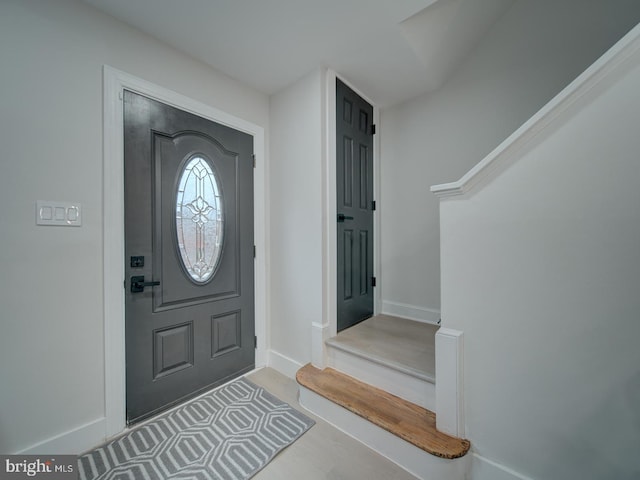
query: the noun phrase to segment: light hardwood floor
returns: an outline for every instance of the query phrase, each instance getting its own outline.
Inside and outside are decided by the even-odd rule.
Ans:
[[[416,480],[414,476],[349,436],[330,425],[302,408],[298,402],[298,388],[296,382],[270,368],[265,368],[247,375],[248,379],[275,395],[315,420],[316,424],[299,439],[281,453],[253,478],[260,480],[276,480],[293,479],[316,480],[326,479],[335,480]]]

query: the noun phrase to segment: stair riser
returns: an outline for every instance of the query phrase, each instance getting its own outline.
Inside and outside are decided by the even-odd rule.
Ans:
[[[328,360],[329,366],[356,379],[384,390],[408,401],[432,411],[436,410],[435,391],[435,384],[431,383],[377,363],[341,350],[328,347]]]

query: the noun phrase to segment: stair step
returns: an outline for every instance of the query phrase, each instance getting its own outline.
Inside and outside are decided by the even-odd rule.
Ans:
[[[435,383],[435,375],[422,371],[419,369],[397,361],[376,353],[367,351],[352,345],[335,337],[325,341],[328,346],[383,366],[400,372],[426,382]]]
[[[435,336],[438,326],[382,314],[377,315],[341,332],[336,336],[327,340],[327,366],[359,380],[367,384],[375,386],[401,398],[430,410],[435,410]]]
[[[341,332],[336,336],[325,341],[329,347],[340,350],[428,382],[435,383],[435,334],[440,326],[387,315],[379,314]]]
[[[430,454],[441,458],[450,459],[460,458],[468,452],[470,445],[468,440],[456,438],[436,430],[435,413],[341,373],[331,368],[320,370],[309,364],[298,370],[296,377],[299,384],[320,395]]]

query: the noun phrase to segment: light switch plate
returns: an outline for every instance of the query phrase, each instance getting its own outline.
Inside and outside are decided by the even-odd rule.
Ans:
[[[40,200],[36,202],[36,225],[61,226],[82,226],[81,204],[77,202],[44,201]]]

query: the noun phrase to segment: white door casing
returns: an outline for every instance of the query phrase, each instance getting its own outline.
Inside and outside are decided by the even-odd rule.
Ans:
[[[267,346],[267,286],[266,277],[267,251],[267,208],[266,160],[264,128],[165,88],[105,65],[103,72],[104,139],[103,144],[103,266],[104,310],[105,364],[105,439],[117,435],[125,428],[125,344],[124,287],[124,205],[123,110],[122,93],[125,88],[181,109],[253,135],[256,160],[254,183],[255,242],[256,246],[255,280],[256,334],[258,338],[256,353],[256,367],[266,366]]]

